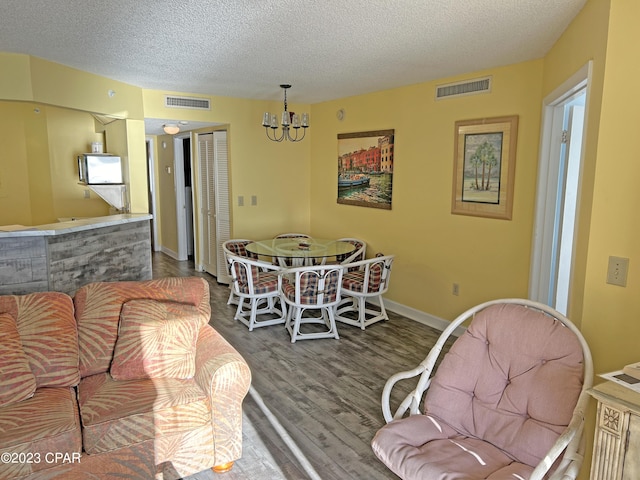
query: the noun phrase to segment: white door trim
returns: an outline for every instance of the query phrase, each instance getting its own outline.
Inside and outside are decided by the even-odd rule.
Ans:
[[[561,114],[556,107],[564,102],[586,86],[586,96],[585,125],[587,125],[590,90],[589,86],[592,78],[592,60],[581,68],[552,92],[543,99],[543,116],[541,128],[541,144],[540,149],[535,213],[532,246],[529,289],[529,298],[547,304],[549,303],[549,280],[551,269],[552,250],[550,241],[553,237],[556,207],[555,202],[555,191],[557,190],[559,153],[560,145],[558,130],[553,128],[560,119]],[[584,151],[584,142],[587,135],[583,135],[582,151]],[[578,183],[580,190],[581,178]]]
[[[151,205],[149,206],[150,210],[154,217],[152,223],[152,231],[154,251],[160,251],[161,247],[159,243],[157,209],[156,187],[155,164],[154,147],[155,149],[155,137],[151,136],[146,136],[146,142],[148,142],[148,176],[149,184],[148,186],[150,194]]]

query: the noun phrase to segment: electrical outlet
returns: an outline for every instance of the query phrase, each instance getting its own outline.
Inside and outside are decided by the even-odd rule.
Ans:
[[[90,197],[90,191],[89,189],[85,189],[84,192],[84,197],[85,199],[89,199]]]
[[[238,196],[238,206],[242,207],[243,205],[244,207],[244,196]]]
[[[452,294],[455,296],[459,296],[459,288],[460,288],[458,283],[453,283],[452,288]]]
[[[610,284],[619,286],[626,287],[628,270],[629,266],[629,258],[610,256],[609,258],[607,274],[607,283]]]
[[[256,195],[252,195],[251,198],[251,205],[253,206],[257,206],[257,197]]]

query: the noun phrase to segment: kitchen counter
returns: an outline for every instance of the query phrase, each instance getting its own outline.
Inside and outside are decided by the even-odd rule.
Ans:
[[[0,227],[0,294],[24,294],[39,291],[60,291],[73,295],[78,288],[87,283],[101,281],[146,280],[151,278],[151,257],[150,214],[121,214],[101,217],[87,218],[36,226],[9,225]]]
[[[147,214],[120,214],[100,217],[80,218],[69,221],[55,223],[36,226],[10,225],[4,226],[0,226],[0,238],[15,237],[42,236],[52,236],[75,232],[83,231],[108,226],[119,225],[133,222],[137,222],[151,219],[153,215]]]

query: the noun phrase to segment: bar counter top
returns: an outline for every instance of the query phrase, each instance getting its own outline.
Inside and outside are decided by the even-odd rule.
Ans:
[[[109,226],[119,225],[151,219],[152,214],[119,214],[99,217],[79,218],[74,220],[35,226],[11,225],[0,226],[0,238],[30,237],[37,236],[53,236],[89,230]]]
[[[8,225],[0,227],[0,295],[18,295],[41,291],[60,291],[71,295],[80,287],[90,282],[111,281],[146,280],[152,278],[150,214],[120,214],[93,218],[84,218],[37,226]]]

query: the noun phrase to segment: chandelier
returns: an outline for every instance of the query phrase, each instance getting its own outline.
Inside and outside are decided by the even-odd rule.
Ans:
[[[282,133],[278,136],[276,132],[278,125],[278,116],[269,112],[264,113],[262,125],[265,127],[265,132],[268,138],[273,141],[278,142],[286,141],[295,142],[301,141],[305,137],[306,130],[309,126],[309,118],[308,113],[304,113],[300,116],[293,112],[289,112],[287,108],[287,90],[292,86],[284,83],[279,86],[284,90],[284,110],[281,119]],[[295,135],[291,136],[291,128],[295,129]],[[298,138],[300,128],[302,128],[302,135]]]

